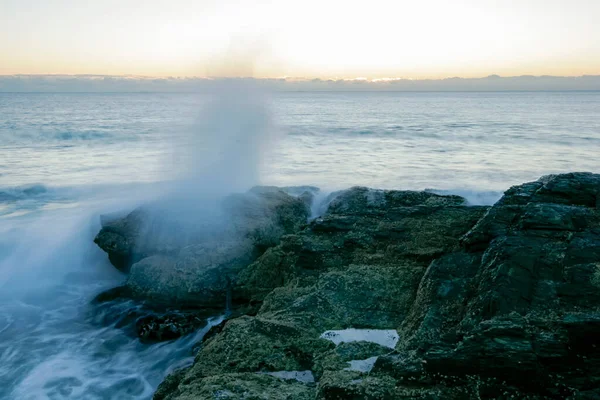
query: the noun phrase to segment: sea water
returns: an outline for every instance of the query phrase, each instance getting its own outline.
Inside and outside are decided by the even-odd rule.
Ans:
[[[167,343],[142,344],[113,317],[138,305],[127,301],[101,306],[89,303],[101,291],[121,284],[126,278],[109,264],[105,254],[92,243],[100,227],[99,214],[129,210],[139,204],[153,200],[183,183],[201,192],[222,181],[223,173],[241,189],[252,184],[319,186],[326,192],[356,185],[378,188],[411,189],[463,194],[472,204],[492,204],[509,187],[547,174],[574,171],[600,172],[600,92],[408,93],[328,93],[290,92],[261,96],[259,109],[240,104],[214,108],[207,94],[0,93],[0,399],[148,399],[167,373],[192,361],[191,350],[204,331]],[[189,182],[190,168],[203,179]],[[239,132],[222,140],[231,126]]]

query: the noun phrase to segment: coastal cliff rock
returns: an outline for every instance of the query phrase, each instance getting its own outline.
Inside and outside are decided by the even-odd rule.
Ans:
[[[335,356],[335,345],[319,336],[327,330],[351,328],[394,329],[402,323],[414,300],[420,280],[431,261],[443,254],[460,249],[460,238],[474,226],[489,208],[468,206],[463,198],[456,196],[441,196],[433,193],[402,191],[381,191],[357,187],[333,195],[326,213],[295,234],[283,236],[279,245],[269,249],[257,260],[239,273],[233,289],[235,300],[253,302],[258,310],[257,315],[240,317],[227,322],[219,333],[206,340],[197,356],[195,366],[181,376],[181,383],[167,398],[195,398],[197,382],[228,374],[272,373],[310,371],[330,385],[318,391],[338,393],[333,387],[337,371],[328,369],[345,363],[323,361]],[[365,352],[358,345],[355,354],[351,350],[341,359],[349,360],[381,354],[379,347]],[[283,386],[273,399],[294,398]],[[259,395],[259,391],[252,391],[252,384],[239,384],[239,390]],[[305,383],[314,399],[318,385]],[[240,392],[232,392],[231,398],[241,398]],[[360,373],[347,371],[352,376]]]
[[[170,376],[157,391],[154,399],[355,399],[576,398],[587,399],[600,398],[600,175],[583,172],[545,177],[510,189],[494,207],[469,207],[462,198],[423,192],[380,191],[357,187],[334,195],[326,212],[302,230],[281,237],[281,242],[242,269],[232,284],[234,301],[251,303],[252,314],[230,319],[213,328],[200,346],[194,365]]]
[[[394,374],[402,377],[411,363],[421,363],[418,373],[451,375],[462,379],[474,375],[488,380],[490,392],[502,381],[509,392],[533,393],[541,397],[562,398],[570,396],[581,398],[598,398],[600,394],[599,368],[600,364],[600,213],[598,200],[600,196],[600,175],[579,173],[544,177],[538,181],[511,188],[499,202],[462,238],[463,251],[436,260],[429,267],[420,285],[417,297],[410,313],[398,330],[403,339],[398,346],[398,353],[382,363]],[[410,362],[401,356],[412,351],[414,359]]]
[[[460,237],[472,227],[486,211],[487,207],[467,206],[465,200],[458,196],[443,196],[426,192],[372,190],[367,188],[357,187],[332,195],[326,214],[317,218],[302,232],[282,237],[281,244],[268,250],[261,258],[240,273],[237,281],[236,294],[260,301],[275,288],[285,286],[292,281],[298,281],[300,286],[314,284],[322,273],[333,273],[336,269],[344,275],[349,265],[361,265],[364,271],[359,274],[367,278],[371,275],[376,279],[393,279],[397,277],[405,281],[413,273],[417,282],[430,261],[440,255],[458,249]],[[396,297],[383,292],[380,297],[391,299]],[[404,283],[406,287],[416,288],[414,283]],[[379,270],[370,274],[370,268]]]
[[[123,218],[107,220],[95,239],[96,244],[106,252],[114,266],[129,274],[125,286],[120,292],[161,305],[193,308],[209,306],[224,308],[226,295],[230,282],[240,270],[252,262],[268,248],[277,244],[282,235],[296,231],[307,222],[310,212],[310,204],[306,196],[294,197],[275,187],[254,187],[248,193],[232,195],[206,209],[191,207],[185,202],[182,207],[175,201],[163,206],[146,206],[135,210]]]

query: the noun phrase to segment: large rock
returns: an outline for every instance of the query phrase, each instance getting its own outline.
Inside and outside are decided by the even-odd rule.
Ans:
[[[542,397],[563,398],[567,396],[600,397],[600,324],[600,287],[598,280],[600,268],[600,216],[598,200],[600,193],[600,177],[586,172],[545,177],[538,181],[511,188],[462,240],[465,251],[443,257],[431,263],[420,285],[413,308],[399,330],[404,339],[398,344],[399,355],[385,363],[398,376],[405,374],[409,364],[403,354],[411,354],[422,367],[420,372],[430,375],[438,374],[463,379],[469,376],[480,376],[482,388],[495,385],[494,380],[506,383],[505,388]]]
[[[329,202],[329,207],[324,215],[317,218],[303,231],[283,237],[280,245],[270,249],[258,260],[239,274],[235,294],[260,301],[275,288],[286,285],[293,280],[301,280],[304,285],[313,284],[320,274],[331,269],[345,269],[350,265],[388,266],[405,272],[383,272],[389,275],[416,274],[418,280],[430,261],[441,255],[459,249],[460,238],[478,221],[489,207],[468,207],[460,196],[442,196],[425,192],[399,191],[383,191],[357,187],[335,194]]]
[[[334,344],[318,337],[326,330],[352,328],[384,329],[398,327],[409,312],[422,276],[430,261],[439,255],[459,250],[461,236],[471,229],[486,211],[488,207],[469,207],[459,196],[443,196],[422,192],[377,191],[365,188],[354,188],[332,196],[326,213],[295,234],[283,236],[281,244],[266,251],[261,257],[239,273],[233,287],[233,296],[238,302],[249,301],[255,305],[257,315],[233,319],[227,322],[201,346],[194,366],[186,372],[169,398],[185,398],[182,393],[200,393],[199,388],[205,382],[238,373],[281,373],[311,369],[323,381],[312,393],[322,398],[374,398],[393,389],[393,378],[385,376],[356,383],[357,372],[336,371],[335,366],[342,367],[355,357],[373,357],[383,354],[381,347],[372,344],[336,353]],[[340,389],[335,381],[339,377],[348,378],[351,389]]]
[[[174,256],[164,255],[156,255],[145,258],[135,264],[131,268],[126,284],[134,296],[150,300],[156,304],[184,307],[206,306],[213,305],[224,308],[226,295],[229,285],[229,281],[241,269],[251,263],[256,256],[254,244],[251,239],[240,239],[236,242],[224,243],[206,243],[187,246]]]
[[[299,233],[283,236],[280,244],[270,248],[232,280],[233,297],[239,302],[249,302],[252,315],[231,319],[214,329],[200,347],[194,366],[169,378],[158,395],[169,399],[200,398],[261,398],[260,389],[274,398],[359,399],[396,399],[569,398],[592,399],[600,397],[600,175],[577,173],[546,177],[509,189],[501,200],[491,208],[466,206],[462,198],[422,192],[375,191],[359,187],[331,196],[328,210]],[[332,343],[324,331],[348,328],[396,330],[400,340],[391,348],[368,342]],[[284,380],[280,377],[293,375],[298,371],[312,371],[316,383]]]
[[[244,194],[230,195],[222,200],[190,205],[191,201],[179,199],[142,207],[119,219],[106,219],[103,227],[95,239],[97,245],[107,252],[113,265],[129,274],[126,284],[127,294],[155,303],[175,307],[195,307],[214,306],[223,309],[231,280],[235,280],[237,273],[251,263],[267,249],[277,244],[281,236],[298,230],[306,223],[310,213],[309,197],[294,197],[275,187],[257,187]]]

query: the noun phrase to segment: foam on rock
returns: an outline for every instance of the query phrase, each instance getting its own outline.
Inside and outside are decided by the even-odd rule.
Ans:
[[[368,373],[372,370],[379,356],[375,356],[364,360],[353,360],[348,363],[351,365],[343,370],[350,371],[355,371],[359,372]]]
[[[350,342],[363,341],[375,343],[388,348],[394,349],[399,340],[399,336],[396,330],[361,329],[349,328],[351,329],[339,330],[332,330],[324,332],[320,337],[324,339],[329,340],[338,345],[343,342]]]

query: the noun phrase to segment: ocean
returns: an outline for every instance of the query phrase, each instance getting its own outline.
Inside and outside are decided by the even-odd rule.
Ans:
[[[507,188],[551,173],[600,170],[600,92],[508,92],[452,93],[332,92],[242,93],[230,92],[226,95],[143,93],[0,93],[0,399],[148,399],[167,373],[194,360],[191,351],[203,331],[169,343],[143,344],[123,329],[114,317],[121,310],[138,306],[127,302],[103,307],[89,303],[97,293],[122,283],[125,277],[110,265],[104,253],[94,246],[93,238],[100,228],[99,214],[127,210],[176,190],[236,192],[254,185],[318,185],[324,193],[357,185],[375,188],[427,190],[464,195],[471,204],[493,204]]]

